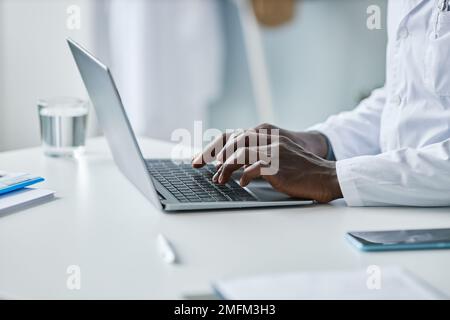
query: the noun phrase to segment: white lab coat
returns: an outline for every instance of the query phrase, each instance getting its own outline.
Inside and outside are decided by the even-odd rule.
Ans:
[[[338,178],[345,200],[349,206],[373,206],[396,205],[421,206],[450,206],[450,12],[439,12],[437,0],[389,0],[388,5],[388,29],[387,72],[385,86],[375,91],[354,110],[330,117],[326,122],[311,128],[322,132],[329,138],[337,159],[336,165]]]

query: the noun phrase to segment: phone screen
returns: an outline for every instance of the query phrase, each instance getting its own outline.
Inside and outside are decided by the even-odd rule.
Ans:
[[[352,237],[364,246],[397,245],[435,244],[450,243],[450,228],[446,229],[429,229],[407,230],[377,231],[348,232],[348,235]]]

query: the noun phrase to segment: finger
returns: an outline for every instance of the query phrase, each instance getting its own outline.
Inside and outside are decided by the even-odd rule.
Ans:
[[[222,166],[216,171],[217,172],[213,175],[212,180],[214,183],[218,183],[218,179],[222,171]]]
[[[230,158],[228,158],[221,168],[221,171],[218,178],[218,182],[222,184],[228,182],[234,172],[239,169],[245,165],[248,165],[257,162],[259,159],[259,154],[261,151],[256,146],[251,148],[241,148],[236,151]]]
[[[266,134],[271,135],[272,129],[274,132],[278,132],[280,129],[280,128],[274,125],[268,123],[264,123],[259,125],[254,128],[256,132]]]
[[[228,156],[234,153],[237,149],[237,147],[236,138],[244,133],[244,131],[242,130],[236,130],[236,131],[230,134],[222,148],[217,152],[216,158],[218,161],[223,163],[226,159],[226,155]]]
[[[223,168],[219,174],[217,180],[214,182],[221,184],[226,184],[230,179],[232,175],[235,171],[240,169],[243,165],[239,164],[227,164],[229,165],[224,165]]]
[[[216,137],[211,143],[206,146],[202,152],[198,154],[192,159],[192,163],[193,167],[198,168],[202,167],[203,166],[207,163],[214,161],[216,155],[218,151],[220,151],[225,144],[231,133],[223,133],[223,134]]]
[[[234,152],[233,155],[226,160],[221,167],[220,174],[219,172],[217,182],[221,184],[227,183],[229,180],[234,171],[235,171],[242,167],[246,163],[246,159],[248,154],[248,148],[241,148]]]
[[[261,138],[267,137],[268,140],[265,144],[264,141],[259,141],[257,145],[272,144],[275,142],[279,141],[281,128],[278,127],[267,123],[263,123],[254,129]]]
[[[246,168],[245,169],[240,179],[240,185],[243,187],[247,186],[251,181],[261,176],[261,170],[262,168],[267,166],[268,164],[264,161],[260,160],[255,163],[251,165]]]
[[[270,144],[272,140],[271,136],[263,134],[258,134],[254,129],[250,129],[237,135],[232,136],[228,139],[226,144],[222,150],[218,154],[216,159],[220,162],[224,162],[230,157],[240,148],[247,147],[251,147],[264,146]]]

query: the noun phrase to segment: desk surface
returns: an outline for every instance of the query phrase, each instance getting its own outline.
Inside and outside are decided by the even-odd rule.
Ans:
[[[196,213],[165,214],[155,209],[126,179],[115,166],[103,138],[89,140],[86,156],[78,160],[49,158],[44,156],[39,148],[0,153],[0,166],[3,171],[25,171],[46,177],[47,181],[40,186],[57,191],[57,199],[41,205],[7,214],[0,215],[0,295],[19,298],[182,298],[186,295],[210,293],[210,281],[222,277],[272,272],[365,268],[370,265],[401,265],[450,296],[450,250],[378,253],[363,253],[350,246],[344,238],[345,231],[408,228],[450,227],[450,208],[349,208],[341,201],[326,205],[291,208],[259,209]],[[162,231],[175,247],[181,262],[177,265],[166,265],[157,252],[156,235]],[[150,140],[142,140],[141,145],[147,157],[166,157],[170,155],[170,145]],[[68,278],[67,269],[71,265],[79,265],[81,273],[81,290],[68,290],[66,283]]]

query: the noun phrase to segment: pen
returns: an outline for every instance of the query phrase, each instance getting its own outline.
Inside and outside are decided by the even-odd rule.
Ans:
[[[159,252],[164,262],[168,264],[172,264],[176,263],[176,255],[171,244],[170,243],[163,234],[159,233],[157,237],[157,244]]]

